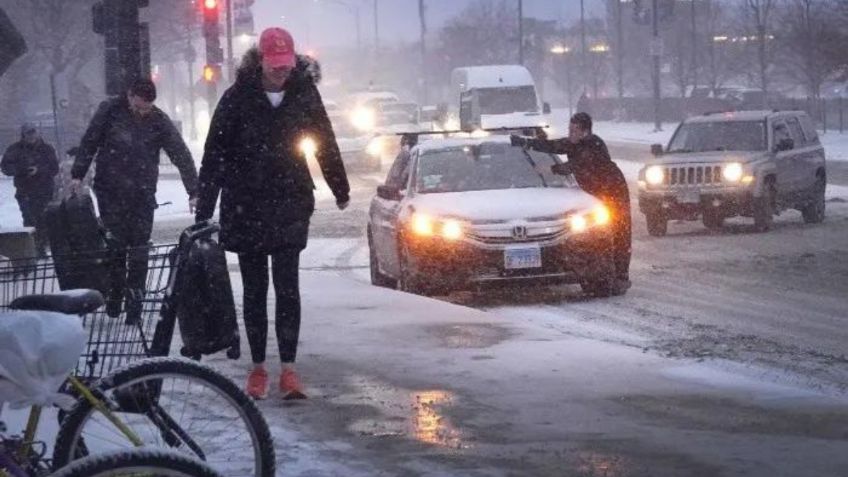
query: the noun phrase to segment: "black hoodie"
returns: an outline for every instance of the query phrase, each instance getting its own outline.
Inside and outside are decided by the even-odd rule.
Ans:
[[[284,86],[285,96],[279,107],[272,107],[262,85],[261,57],[253,48],[245,56],[239,69],[236,83],[227,90],[216,107],[207,139],[201,168],[197,220],[212,218],[219,192],[221,196],[221,240],[227,250],[234,252],[272,253],[287,248],[302,248],[306,246],[309,220],[314,210],[314,184],[299,144],[304,137],[311,137],[319,147],[316,157],[326,181],[338,201],[349,201],[349,186],[345,170],[332,128],[316,86],[321,76],[319,64],[309,57],[298,56],[297,65]]]
[[[0,162],[0,168],[5,175],[14,176],[14,185],[17,189],[16,196],[21,197],[51,197],[53,193],[53,181],[58,172],[58,161],[53,147],[40,139],[33,143],[28,143],[22,139],[9,146]],[[32,166],[37,168],[36,174],[30,176],[29,171]]]

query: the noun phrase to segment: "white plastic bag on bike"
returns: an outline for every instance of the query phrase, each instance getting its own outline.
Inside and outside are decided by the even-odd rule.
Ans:
[[[49,407],[56,405],[68,409],[75,401],[73,397],[57,392],[77,364],[86,344],[87,337],[79,317],[44,311],[15,311],[0,314],[0,403],[8,402],[13,409],[34,405]]]

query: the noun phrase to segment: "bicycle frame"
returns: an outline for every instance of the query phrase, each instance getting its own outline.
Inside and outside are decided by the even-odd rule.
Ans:
[[[111,411],[105,402],[95,396],[91,390],[76,377],[70,376],[68,381],[76,392],[92,405],[95,409],[105,416],[134,446],[139,447],[144,445],[143,441]],[[29,462],[42,413],[42,406],[31,406],[21,446],[16,451],[16,463]],[[8,472],[0,469],[0,477],[11,477]],[[25,473],[25,469],[17,469],[21,471]]]

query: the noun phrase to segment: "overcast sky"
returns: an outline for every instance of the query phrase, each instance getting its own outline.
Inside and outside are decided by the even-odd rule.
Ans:
[[[373,0],[255,0],[254,13],[257,33],[268,26],[283,26],[291,31],[300,50],[315,49],[319,50],[324,47],[348,44],[354,45],[356,41],[355,11],[358,7],[360,14],[363,44],[373,44],[374,33]],[[418,0],[378,0],[380,42],[403,41],[414,41],[419,36],[418,9]],[[579,17],[579,0],[524,0],[524,14],[528,17],[557,20],[569,22]],[[428,29],[434,32],[448,19],[458,14],[475,0],[426,0]],[[588,15],[601,15],[603,11],[603,0],[585,0]]]

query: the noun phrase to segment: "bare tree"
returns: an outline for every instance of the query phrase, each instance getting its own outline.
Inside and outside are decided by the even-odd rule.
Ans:
[[[834,2],[827,0],[789,0],[780,16],[782,29],[779,41],[781,52],[782,64],[788,76],[797,81],[803,83],[810,97],[819,98],[822,84],[840,65],[842,60],[835,52],[842,50],[843,43],[838,32],[839,26],[835,21],[837,9]]]
[[[755,75],[759,86],[763,93],[764,107],[767,107],[770,78],[769,70],[772,65],[773,58],[771,44],[773,37],[771,30],[772,17],[778,0],[746,0],[743,7],[744,13],[745,25],[755,32],[756,54],[756,61],[757,69]]]

